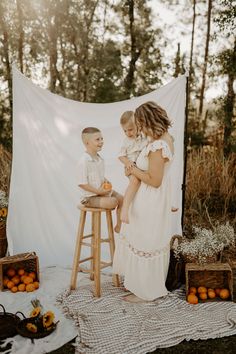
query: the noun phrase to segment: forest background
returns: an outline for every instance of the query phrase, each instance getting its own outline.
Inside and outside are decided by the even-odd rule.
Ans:
[[[156,89],[181,74],[189,71],[188,102],[188,120],[186,140],[187,152],[187,166],[184,223],[184,230],[189,233],[193,224],[213,226],[216,220],[223,221],[229,220],[235,225],[236,188],[235,184],[236,168],[236,131],[235,102],[236,54],[236,1],[226,0],[103,0],[0,0],[0,165],[0,189],[9,192],[9,182],[12,146],[12,64],[16,65],[20,71],[38,85],[64,97],[84,102],[114,102],[145,94]]]

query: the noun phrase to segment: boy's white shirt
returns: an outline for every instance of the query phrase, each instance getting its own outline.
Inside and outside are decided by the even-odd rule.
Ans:
[[[126,137],[125,138],[123,141],[123,142],[119,155],[119,157],[123,157],[122,156],[126,157],[131,161],[136,162],[138,156],[142,150],[147,144],[148,143],[148,139],[141,134],[137,136],[139,137],[134,138],[130,138]]]
[[[84,152],[79,161],[78,166],[78,185],[84,184],[88,184],[97,189],[99,189],[104,181],[105,177],[105,167],[103,158],[98,154],[97,153],[97,158],[93,158],[89,153],[85,152]],[[80,202],[85,198],[93,196],[96,196],[96,194],[88,191],[86,191],[80,187],[79,188],[80,198]]]

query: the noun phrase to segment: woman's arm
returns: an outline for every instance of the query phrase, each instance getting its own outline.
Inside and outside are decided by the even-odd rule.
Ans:
[[[139,169],[136,167],[132,167],[130,170],[130,174],[134,175],[135,176],[139,179],[146,184],[154,187],[157,188],[161,186],[163,176],[164,172],[164,166],[165,160],[162,156],[162,154],[161,150],[158,150],[154,152],[150,152],[148,156],[149,162],[149,166],[148,171],[143,171]]]

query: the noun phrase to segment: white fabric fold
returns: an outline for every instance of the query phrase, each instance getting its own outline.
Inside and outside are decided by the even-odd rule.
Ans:
[[[174,197],[173,204],[179,206],[179,212],[172,214],[172,234],[181,233],[181,207],[182,193],[181,188],[183,173],[183,147],[185,104],[185,90],[186,80],[185,76],[181,76],[161,88],[146,95],[116,103],[102,104],[83,103],[66,99],[36,86],[14,68],[13,73],[13,158],[10,190],[8,222],[7,229],[10,255],[30,251],[35,251],[39,257],[40,265],[44,266],[57,264],[67,266],[72,264],[79,213],[77,207],[79,200],[77,164],[84,150],[80,137],[82,129],[88,126],[95,126],[102,130],[104,138],[104,146],[101,153],[105,161],[105,175],[112,182],[114,189],[123,194],[129,181],[124,175],[123,167],[118,158],[124,135],[119,123],[120,115],[127,110],[133,110],[141,104],[149,100],[154,100],[165,109],[173,122],[173,126],[170,131],[175,139],[175,158],[172,168]],[[104,246],[101,253],[105,261],[109,259],[108,249]],[[102,223],[102,232],[106,233],[105,217]],[[90,233],[90,225],[88,221],[85,231]],[[87,255],[86,250],[82,249],[82,257]]]

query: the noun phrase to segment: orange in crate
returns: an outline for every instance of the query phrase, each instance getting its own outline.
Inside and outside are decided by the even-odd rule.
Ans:
[[[0,291],[11,289],[15,286],[17,289],[14,288],[13,291],[25,291],[26,287],[25,285],[32,284],[32,286],[30,289],[36,289],[37,285],[35,287],[33,284],[35,282],[39,283],[39,263],[38,258],[34,252],[30,253],[24,253],[12,256],[4,257],[0,259]],[[17,287],[20,286],[20,289]]]

